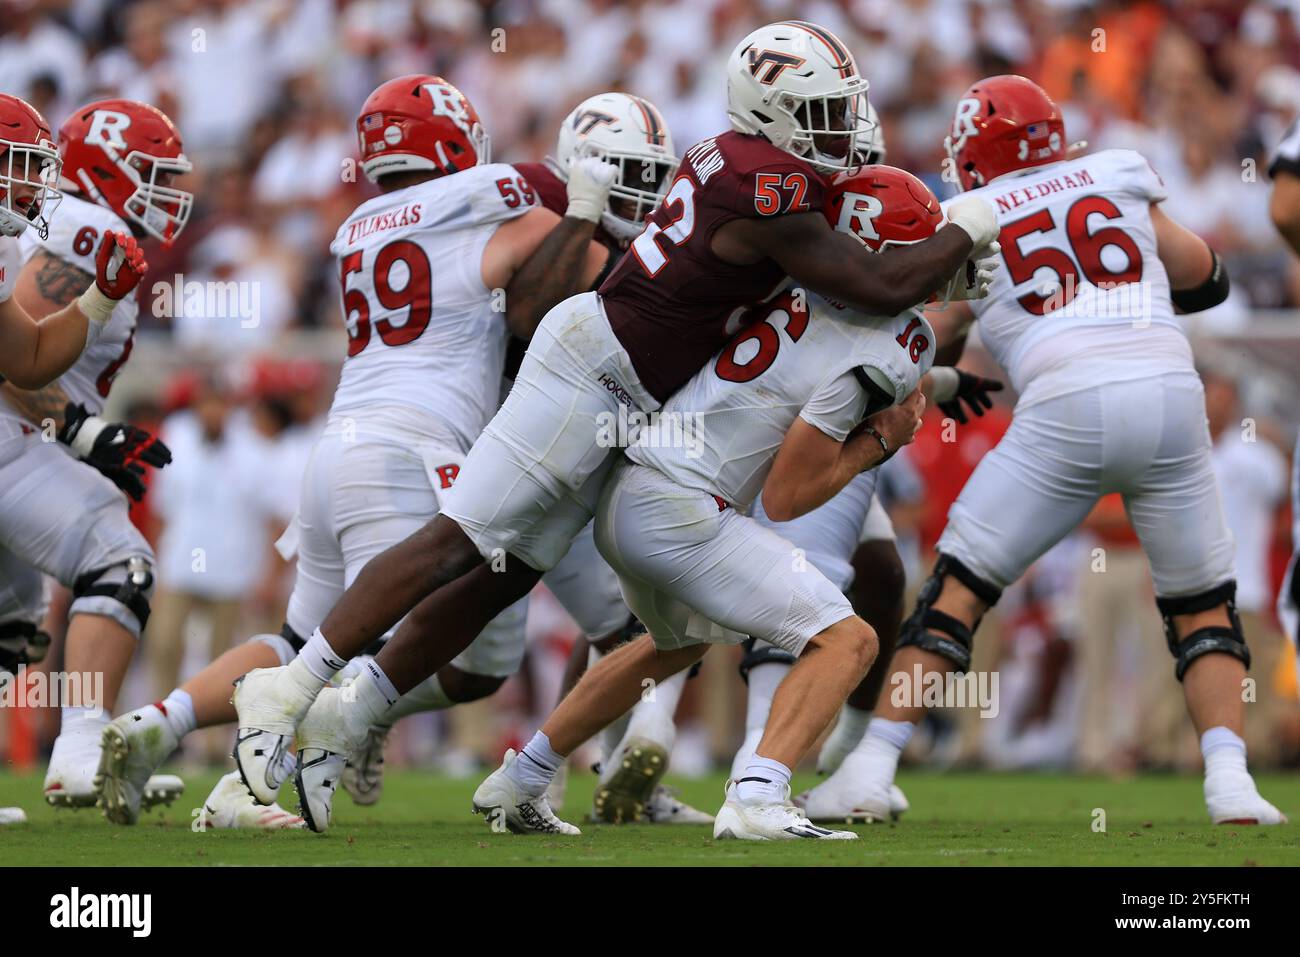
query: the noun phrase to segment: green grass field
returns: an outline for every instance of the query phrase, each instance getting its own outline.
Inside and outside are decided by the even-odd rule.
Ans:
[[[468,809],[477,779],[455,779],[411,771],[390,773],[380,805],[358,809],[340,791],[332,830],[324,836],[303,832],[191,832],[191,816],[215,781],[217,773],[186,776],[187,791],[173,807],[149,813],[135,828],[110,827],[96,811],[56,812],[41,802],[39,775],[0,775],[0,806],[21,805],[31,818],[27,824],[0,828],[0,865],[566,865],[589,866],[644,865],[917,865],[996,866],[1001,865],[1232,866],[1300,864],[1300,823],[1277,828],[1213,827],[1206,821],[1198,778],[1149,776],[1123,782],[1048,774],[912,773],[899,777],[913,808],[897,825],[861,827],[859,842],[794,842],[762,845],[713,840],[707,827],[585,826],[581,837],[557,839],[495,834]],[[1300,776],[1266,775],[1259,778],[1261,791],[1295,820],[1300,819]],[[684,799],[712,812],[721,803],[723,777],[678,782]],[[566,817],[580,824],[594,779],[585,775],[571,777]],[[1106,811],[1106,832],[1093,831],[1095,808]],[[813,776],[799,775],[795,786],[808,787]]]

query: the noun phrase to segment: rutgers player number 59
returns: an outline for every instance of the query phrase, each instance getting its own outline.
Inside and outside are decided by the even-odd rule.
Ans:
[[[427,255],[418,244],[407,240],[396,240],[381,248],[372,265],[372,287],[378,303],[388,311],[408,310],[406,322],[397,326],[386,318],[376,320],[373,325],[384,345],[397,346],[414,341],[425,331],[431,315],[431,269]],[[349,339],[348,357],[355,356],[365,349],[371,338],[370,300],[359,288],[349,288],[349,276],[365,269],[362,249],[341,258],[340,279],[343,289],[344,317]]]

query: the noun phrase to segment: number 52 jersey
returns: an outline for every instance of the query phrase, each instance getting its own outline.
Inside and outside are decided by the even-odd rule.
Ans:
[[[382,406],[413,407],[442,421],[463,451],[468,449],[498,408],[507,337],[503,291],[489,290],[482,281],[482,255],[497,227],[539,205],[534,190],[512,166],[490,163],[379,196],[361,204],[340,227],[330,247],[339,264],[348,349],[331,411],[334,415]]]
[[[1007,175],[971,192],[993,205],[1000,224],[1001,263],[987,298],[970,302],[980,328],[980,337],[1021,394],[1019,407],[1107,382],[1139,379],[1194,366],[1190,346],[1171,304],[1168,277],[1158,256],[1150,206],[1167,198],[1163,185],[1142,155],[1129,150],[1108,150]]]

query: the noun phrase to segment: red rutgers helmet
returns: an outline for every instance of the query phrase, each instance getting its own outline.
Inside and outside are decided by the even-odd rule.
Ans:
[[[1064,159],[1067,147],[1063,121],[1058,107],[1041,87],[1019,75],[1000,75],[978,81],[963,94],[954,117],[951,134],[945,139],[945,147],[955,166],[963,191],[976,188],[1003,174]]]
[[[379,86],[365,101],[357,120],[362,169],[371,182],[388,173],[412,171],[433,171],[438,175],[447,175],[490,162],[490,141],[473,106],[459,89],[439,76],[414,74],[394,79]]]
[[[29,225],[35,225],[43,238],[47,238],[49,218],[61,197],[57,189],[60,161],[50,128],[39,112],[21,98],[0,93],[0,236],[16,237]]]
[[[824,212],[833,229],[851,234],[875,253],[893,245],[908,245],[926,240],[936,232],[943,220],[940,204],[930,189],[913,174],[894,167],[877,165],[864,167],[853,173],[841,173],[830,180]]]
[[[168,117],[154,106],[130,100],[111,99],[93,102],[75,111],[59,130],[59,148],[62,159],[64,187],[113,210],[143,235],[151,236],[170,244],[180,233],[190,216],[193,194],[170,185],[174,177],[188,173],[193,167],[184,154],[180,133]]]

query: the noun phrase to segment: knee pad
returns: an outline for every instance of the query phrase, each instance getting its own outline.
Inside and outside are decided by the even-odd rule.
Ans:
[[[1235,604],[1236,581],[1231,579],[1221,585],[1196,595],[1167,598],[1157,596],[1156,603],[1162,616],[1167,644],[1176,661],[1176,678],[1181,682],[1192,662],[1205,654],[1220,653],[1228,654],[1240,660],[1249,669],[1251,659]],[[1208,611],[1225,604],[1230,626],[1209,626],[1198,629],[1183,638],[1179,637],[1173,620],[1175,616]]]
[[[793,666],[797,657],[791,652],[764,642],[760,644],[757,640],[751,637],[746,639],[742,644],[744,654],[739,666],[740,677],[747,685],[749,672],[755,667],[768,663],[783,664],[787,666]]]
[[[19,666],[35,664],[43,660],[48,650],[52,637],[30,621],[14,620],[0,623],[0,672],[6,671],[16,673]]]
[[[955,578],[989,607],[993,607],[1000,598],[1002,590],[980,578],[956,558],[941,553],[932,573],[919,590],[915,611],[902,623],[896,649],[912,646],[937,654],[951,661],[959,673],[969,669],[974,634],[979,626],[982,616],[969,628],[961,621],[932,607],[942,592],[944,579],[950,575]]]
[[[294,656],[300,653],[307,640],[297,633],[295,629],[286,621],[282,625],[279,635],[287,642]]]
[[[133,557],[125,562],[86,573],[74,580],[72,590],[74,598],[69,613],[70,617],[79,613],[98,614],[118,622],[138,639],[147,623],[150,613],[150,599],[153,592],[154,578],[150,560],[143,557]]]
[[[292,639],[285,635],[283,629],[280,634],[263,633],[252,636],[248,641],[263,643],[273,650],[282,666],[289,664],[301,649],[301,639],[295,648]],[[290,634],[296,634],[289,628]]]

